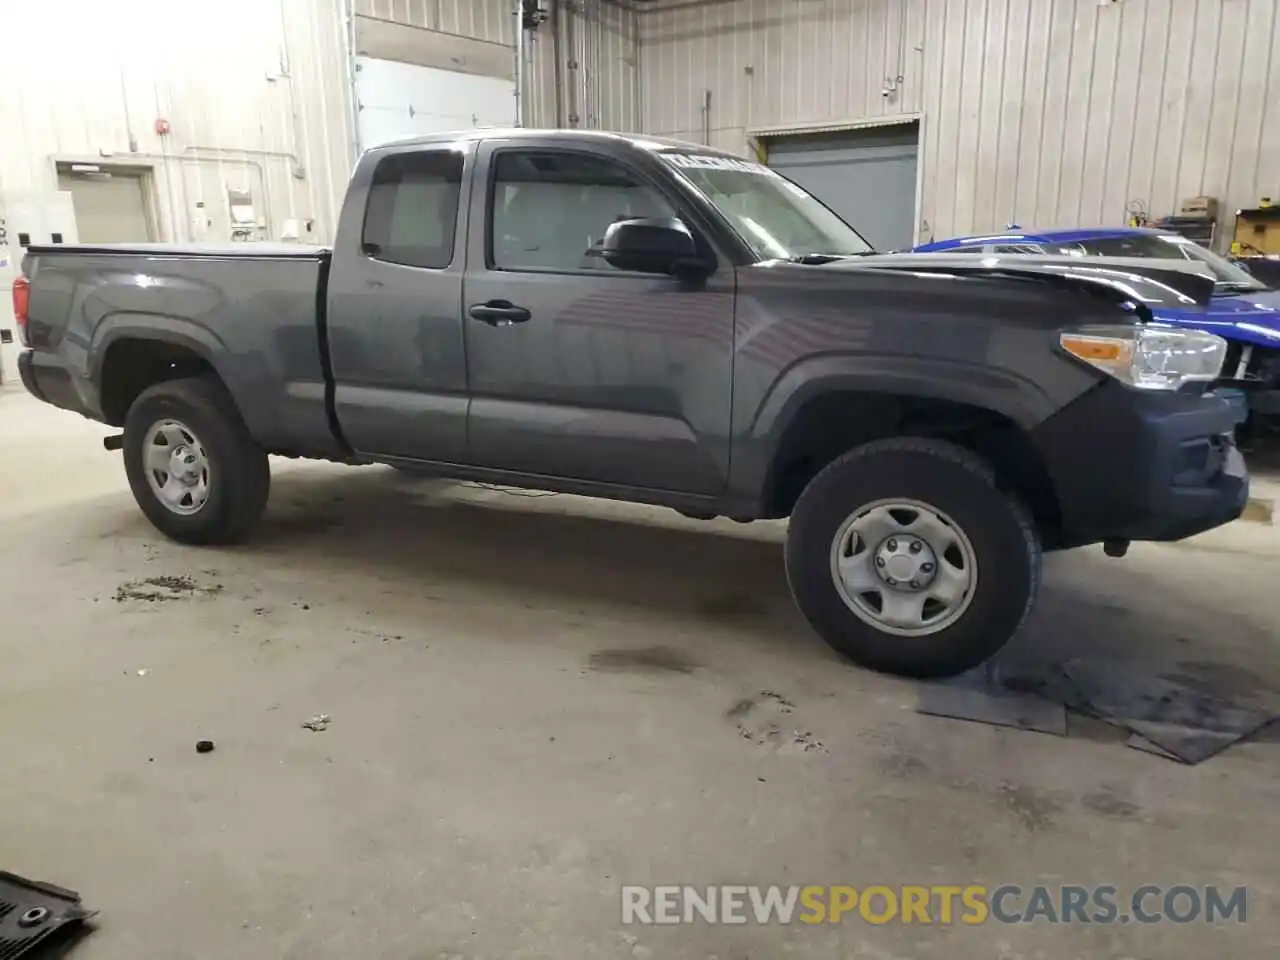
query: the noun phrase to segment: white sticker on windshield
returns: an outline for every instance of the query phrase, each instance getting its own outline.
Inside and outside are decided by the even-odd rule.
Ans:
[[[768,176],[778,176],[775,172],[765,165],[754,162],[733,158],[708,155],[676,153],[662,153],[662,157],[676,167],[688,169],[728,170]]]

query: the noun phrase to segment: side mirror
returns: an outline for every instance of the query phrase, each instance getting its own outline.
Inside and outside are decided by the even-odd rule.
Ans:
[[[694,267],[702,263],[694,238],[683,222],[674,218],[642,218],[623,220],[611,224],[606,231],[600,250],[601,257],[612,266],[621,270],[649,273],[674,274]]]
[[[1244,259],[1237,257],[1230,257],[1230,262],[1247,273],[1252,274],[1252,270],[1250,264]]]

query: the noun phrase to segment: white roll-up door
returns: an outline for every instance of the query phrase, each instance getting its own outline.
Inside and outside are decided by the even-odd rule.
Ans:
[[[359,146],[365,149],[408,136],[477,128],[514,126],[515,117],[515,83],[507,79],[445,70],[433,67],[361,56],[357,60],[356,78]]]

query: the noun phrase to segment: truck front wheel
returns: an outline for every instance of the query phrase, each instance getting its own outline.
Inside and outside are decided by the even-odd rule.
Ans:
[[[858,664],[888,673],[921,678],[951,676],[976,666],[1002,648],[1026,619],[1038,590],[1042,553],[1031,519],[1019,502],[997,488],[992,470],[979,457],[953,444],[932,439],[894,438],[859,447],[832,462],[807,485],[791,516],[786,549],[787,576],[798,606],[817,632],[836,650]]]
[[[216,378],[204,376],[165,381],[142,392],[130,408],[124,424],[123,453],[127,475],[136,502],[153,525],[171,539],[188,544],[220,544],[243,540],[266,506],[270,487],[270,471],[266,453],[253,440],[228,392]]]

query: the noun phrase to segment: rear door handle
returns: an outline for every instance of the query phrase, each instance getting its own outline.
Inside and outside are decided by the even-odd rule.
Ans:
[[[528,309],[514,305],[505,300],[492,300],[485,303],[473,305],[469,310],[470,317],[496,327],[526,322],[531,319],[531,313]]]

